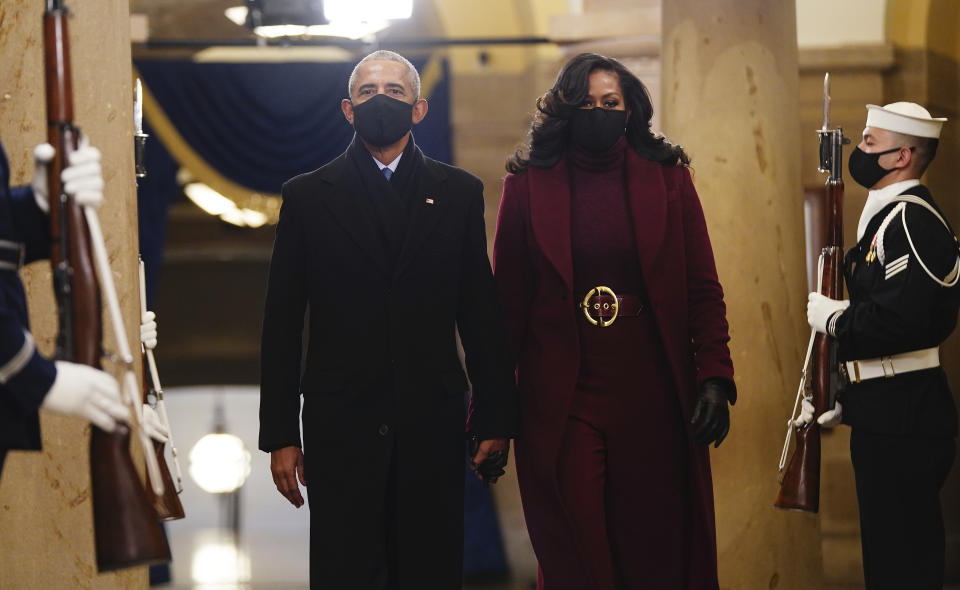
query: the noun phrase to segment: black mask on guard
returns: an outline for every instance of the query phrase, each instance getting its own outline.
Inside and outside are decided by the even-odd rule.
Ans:
[[[624,134],[626,125],[627,115],[626,110],[616,110],[601,108],[593,108],[589,109],[577,109],[570,118],[570,138],[573,143],[588,151],[595,152],[601,152],[609,150]]]
[[[384,94],[378,94],[364,102],[353,105],[354,120],[353,125],[357,134],[372,146],[379,147],[385,147],[393,144],[400,140],[412,127],[412,113],[413,105],[390,97]]]
[[[902,147],[897,147],[881,152],[867,153],[863,151],[858,147],[855,147],[850,154],[848,161],[848,169],[854,181],[868,189],[872,187],[885,176],[894,170],[894,168],[886,169],[879,165],[878,160],[881,155],[899,151]]]

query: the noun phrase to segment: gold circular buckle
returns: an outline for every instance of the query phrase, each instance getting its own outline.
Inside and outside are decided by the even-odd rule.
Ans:
[[[605,286],[599,286],[590,290],[586,295],[580,305],[585,317],[590,324],[594,326],[605,327],[612,325],[617,318],[619,312],[617,296],[613,290]],[[602,295],[609,295],[614,301],[609,304],[603,304],[605,310],[612,308],[613,312],[613,316],[609,319],[605,319],[601,316],[594,318],[591,314],[590,298]],[[598,311],[600,311],[600,301],[592,306]]]

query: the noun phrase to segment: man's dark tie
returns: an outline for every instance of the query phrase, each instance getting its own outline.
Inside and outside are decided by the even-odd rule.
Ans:
[[[386,167],[382,169],[382,171],[385,177],[388,181],[390,180],[393,173],[393,172],[390,168]]]

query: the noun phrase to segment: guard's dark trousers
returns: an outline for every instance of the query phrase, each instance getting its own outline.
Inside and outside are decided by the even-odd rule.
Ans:
[[[941,590],[943,584],[945,553],[945,535],[939,493],[954,459],[956,443],[952,437],[927,437],[912,435],[873,434],[854,427],[851,436],[851,454],[855,475],[860,514],[861,537],[866,590],[904,589],[923,590]]]

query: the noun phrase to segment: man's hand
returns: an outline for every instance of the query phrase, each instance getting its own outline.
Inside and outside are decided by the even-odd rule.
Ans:
[[[146,349],[155,349],[157,342],[157,325],[155,313],[151,311],[145,311],[141,317],[140,334],[141,342]]]
[[[55,361],[57,372],[53,384],[43,400],[41,407],[47,410],[63,414],[75,416],[88,420],[106,432],[112,432],[116,427],[117,422],[129,420],[129,413],[122,400],[119,387],[115,379],[108,373],[85,365],[62,361]]]
[[[475,471],[478,478],[487,483],[495,483],[505,472],[504,467],[506,466],[509,452],[509,439],[501,438],[472,442],[470,451],[472,455],[471,462],[471,469]]]
[[[156,411],[148,404],[143,404],[142,411],[143,418],[141,426],[150,438],[156,441],[164,444],[169,441],[169,433],[162,423]]]
[[[823,427],[828,428],[832,428],[841,422],[842,418],[842,407],[841,402],[837,401],[834,408],[823,412],[817,419],[817,423]],[[794,426],[799,428],[810,424],[813,420],[815,409],[810,399],[805,397],[802,402],[801,407],[801,414],[793,423]]]
[[[305,504],[298,485],[298,479],[300,484],[306,486],[303,454],[301,448],[294,446],[289,446],[271,452],[271,472],[278,491],[292,504],[297,508]]]
[[[818,332],[832,336],[835,335],[831,325],[831,320],[836,315],[848,308],[850,304],[849,300],[835,300],[814,292],[808,294],[807,316],[809,325]]]
[[[55,155],[55,148],[50,144],[45,142],[37,145],[34,149],[34,176],[31,185],[34,197],[38,207],[45,213],[49,213],[49,208],[48,167]]]
[[[100,163],[100,153],[97,148],[90,146],[86,136],[82,134],[78,149],[69,153],[66,166],[61,174],[64,191],[72,197],[77,205],[98,208],[103,200],[103,189],[104,185]],[[55,154],[55,150],[49,143],[37,145],[34,151],[35,166],[32,187],[35,199],[39,208],[45,212],[49,212],[50,195],[47,180],[48,167]]]

